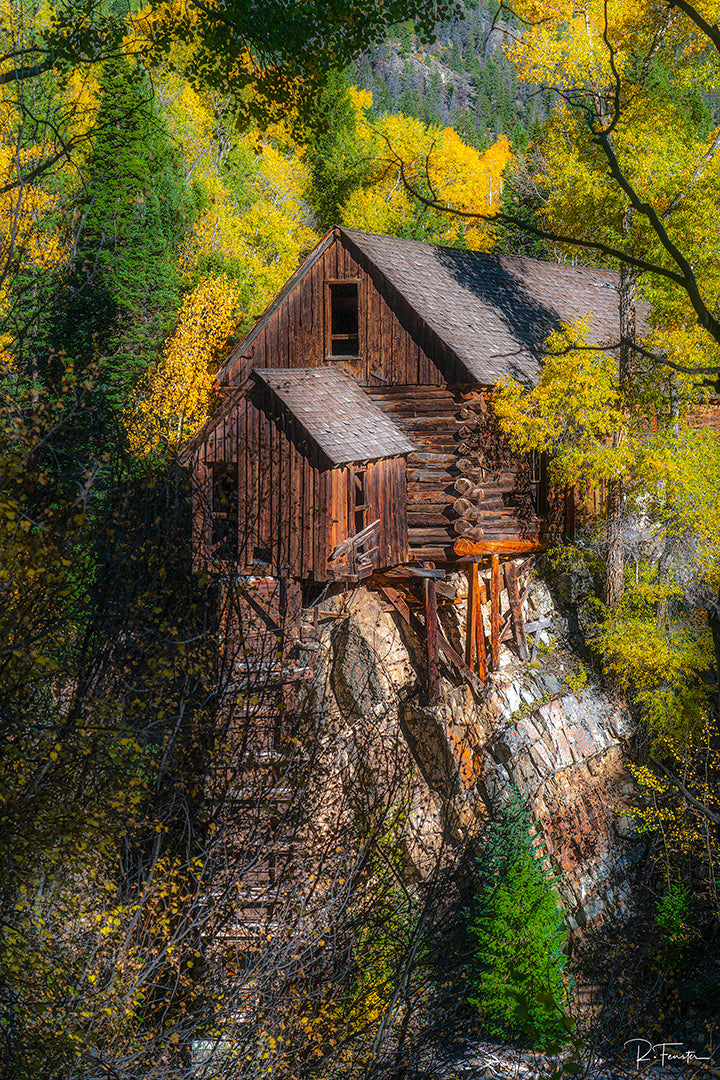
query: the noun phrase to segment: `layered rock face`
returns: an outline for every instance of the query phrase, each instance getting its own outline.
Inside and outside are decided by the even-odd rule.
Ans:
[[[363,587],[326,597],[317,605],[318,642],[298,647],[314,652],[318,704],[328,746],[334,747],[337,772],[356,794],[359,812],[372,815],[374,805],[393,796],[390,789],[401,777],[406,804],[405,855],[408,877],[422,880],[447,846],[477,843],[510,784],[515,783],[533,811],[545,843],[545,856],[558,872],[569,925],[577,930],[627,910],[633,865],[642,854],[643,844],[634,836],[628,812],[638,796],[625,762],[631,720],[623,705],[592,684],[577,656],[562,643],[567,626],[541,580],[531,580],[526,602],[529,617],[547,623],[535,640],[535,660],[522,664],[511,646],[502,645],[499,669],[490,676],[484,694],[478,694],[447,670],[438,704],[422,705],[425,679],[424,646],[375,591]],[[454,576],[455,599],[449,598],[440,614],[445,634],[459,645],[464,627],[463,576]]]

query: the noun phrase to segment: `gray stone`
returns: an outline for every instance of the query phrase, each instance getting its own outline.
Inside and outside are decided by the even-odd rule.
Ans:
[[[541,677],[547,691],[552,694],[559,694],[562,690],[562,685],[555,675],[549,674]]]
[[[520,697],[519,688],[517,683],[511,683],[504,691],[504,696],[511,714],[515,712],[520,706],[522,702]]]

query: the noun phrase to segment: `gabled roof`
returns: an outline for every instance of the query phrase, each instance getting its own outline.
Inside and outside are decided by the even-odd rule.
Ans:
[[[222,383],[227,373],[232,370],[238,357],[247,351],[253,342],[294,289],[333,242],[336,235],[336,227],[331,227],[312,250],[259,317],[252,328],[238,344],[216,374],[216,381]]]
[[[619,334],[619,278],[615,272],[528,259],[473,252],[345,229],[338,229],[355,257],[374,266],[481,384],[493,385],[504,374],[526,381],[535,379],[547,336],[562,323],[590,315],[590,343],[594,345],[617,345]],[[639,333],[645,328],[638,319]]]
[[[406,436],[345,371],[333,367],[306,369],[259,369],[254,372],[255,379],[265,384],[302,426],[335,466],[402,455],[412,452],[414,448]]]
[[[619,277],[617,272],[528,259],[467,251],[335,227],[324,236],[217,373],[218,382],[226,381],[235,365],[274,314],[337,236],[370,272],[378,273],[423,321],[428,330],[454,354],[472,378],[483,385],[493,385],[507,373],[524,382],[536,379],[547,336],[562,323],[590,315],[589,344],[600,346],[617,345],[619,334]],[[637,333],[646,333],[647,305],[638,306]]]

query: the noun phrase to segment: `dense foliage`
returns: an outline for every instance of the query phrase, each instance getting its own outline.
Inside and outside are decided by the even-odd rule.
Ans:
[[[691,416],[717,369],[717,344],[699,326],[691,278],[714,311],[717,291],[717,57],[711,40],[671,16],[669,5],[619,6],[607,28],[603,5],[577,11],[523,1],[515,11],[473,8],[453,22],[449,3],[167,3],[119,16],[117,6],[71,1],[52,7],[17,2],[0,6],[0,380],[0,732],[3,766],[0,788],[0,1030],[4,1073],[23,1078],[174,1077],[210,1053],[218,1075],[366,1076],[385,1067],[404,1070],[411,1035],[464,1012],[463,951],[456,941],[460,873],[446,849],[436,852],[423,891],[402,876],[411,764],[392,761],[378,805],[357,807],[341,788],[329,806],[325,782],[337,763],[322,738],[313,701],[292,711],[265,686],[228,682],[232,663],[220,652],[239,599],[192,566],[189,490],[172,453],[209,413],[214,369],[332,223],[484,251],[498,241],[493,222],[503,207],[542,232],[546,255],[567,252],[551,235],[572,232],[604,266],[617,248],[644,277],[624,276],[628,313],[641,294],[655,302],[654,329],[643,348],[587,349],[584,326],[568,327],[549,341],[543,376],[533,392],[508,382],[497,402],[514,445],[549,453],[558,483],[619,490],[612,522],[589,523],[582,546],[559,557],[594,581],[610,565],[621,585],[604,604],[590,588],[580,611],[587,641],[609,679],[629,696],[646,738],[635,772],[647,795],[635,821],[650,843],[657,970],[668,985],[694,954],[693,919],[717,934],[720,814],[717,715],[720,458],[717,437],[694,429]],[[514,795],[493,828],[478,889],[469,982],[487,1032],[552,1047],[566,1032],[563,922]],[[253,871],[263,858],[274,862],[282,914],[251,949],[228,933],[239,910],[256,900]],[[294,729],[283,754],[262,781],[252,734],[269,705]],[[690,278],[623,184],[607,184],[613,153],[630,185],[692,265]],[[295,795],[270,825],[262,814],[285,781]],[[253,788],[239,816],[234,793],[240,783]],[[502,241],[507,251],[529,251],[517,232]],[[265,641],[268,669],[277,660],[278,640]],[[238,846],[237,820],[250,823],[247,844]],[[610,156],[596,125],[611,123]]]
[[[568,1037],[568,1028],[564,1010],[566,995],[564,976],[567,932],[553,883],[538,857],[532,820],[516,789],[512,788],[490,830],[485,855],[479,866],[480,884],[474,917],[470,929],[476,951],[471,971],[471,994],[469,1000],[480,1009],[485,1027],[492,1036],[502,1038],[525,1038],[532,1044],[546,1049],[559,1047]]]

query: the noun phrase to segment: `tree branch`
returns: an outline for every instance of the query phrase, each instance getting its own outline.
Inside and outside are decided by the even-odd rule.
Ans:
[[[642,271],[660,275],[682,286],[686,285],[684,275],[660,265],[632,255],[625,251],[599,241],[592,241],[545,230],[514,216],[501,212],[493,215],[480,212],[468,211],[441,203],[437,200],[425,196],[414,187],[405,174],[403,161],[391,147],[393,155],[398,163],[404,185],[409,194],[428,207],[436,210],[467,219],[478,220],[495,225],[502,224],[515,226],[541,239],[595,251],[633,266]],[[720,325],[717,330],[720,336]]]
[[[708,807],[693,796],[678,778],[655,759],[651,759],[652,763],[656,766],[670,783],[682,793],[687,802],[700,812],[707,819],[715,824],[720,824],[720,814],[715,813]]]

